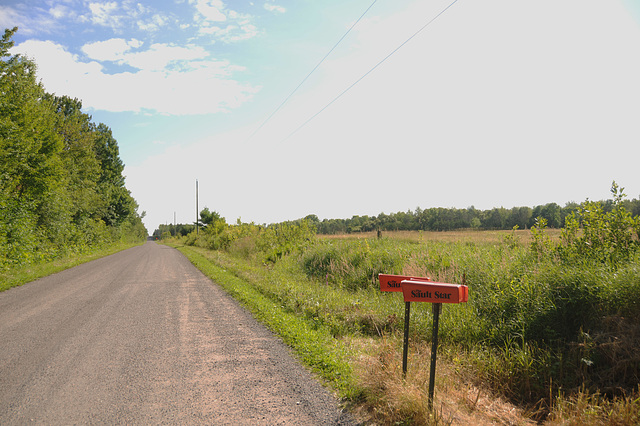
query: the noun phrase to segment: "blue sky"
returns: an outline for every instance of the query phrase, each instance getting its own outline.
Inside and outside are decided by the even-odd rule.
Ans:
[[[39,78],[47,91],[82,99],[85,112],[112,128],[126,166],[127,186],[146,213],[145,223],[151,233],[160,223],[192,222],[195,217],[195,179],[199,181],[200,208],[207,206],[228,219],[269,223],[317,214],[321,218],[340,218],[434,207],[481,208],[524,206],[608,198],[611,181],[616,180],[631,198],[640,197],[640,24],[640,0],[456,0],[361,0],[273,0],[267,1],[177,0],[148,1],[6,0],[0,6],[0,24],[6,28],[20,26],[13,52],[26,55],[37,61]],[[276,114],[267,119],[370,6],[366,14]],[[336,101],[330,102],[451,4],[446,11]]]

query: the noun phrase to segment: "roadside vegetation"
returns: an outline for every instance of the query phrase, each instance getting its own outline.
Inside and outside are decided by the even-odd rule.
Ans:
[[[243,223],[229,224],[215,212],[203,211],[200,232],[173,238],[166,232],[166,241],[180,248],[195,264],[234,295],[282,337],[317,374],[329,383],[354,411],[371,422],[383,424],[464,424],[541,422],[547,424],[636,424],[640,423],[640,304],[636,295],[640,292],[640,219],[629,210],[622,190],[614,181],[611,200],[604,202],[585,201],[566,217],[563,229],[548,230],[546,218],[539,217],[530,230],[390,233],[339,237],[317,236],[313,222],[305,219],[267,226]],[[429,277],[440,282],[465,283],[470,287],[468,304],[444,305],[440,320],[440,340],[434,411],[427,410],[428,369],[431,333],[431,306],[415,303],[411,315],[409,369],[406,379],[402,378],[401,363],[404,304],[399,293],[380,293],[377,280],[379,272]]]
[[[81,111],[82,105],[79,100],[47,93],[36,79],[36,67],[34,62],[22,56],[8,54],[13,45],[12,36],[18,29],[5,30],[0,40],[0,265],[1,289],[12,283],[25,282],[15,277],[34,266],[93,253],[111,246],[145,241],[147,234],[137,210],[138,206],[125,186],[123,173],[124,166],[120,158],[117,143],[107,125],[93,123],[90,116]]]
[[[61,257],[50,261],[30,264],[25,266],[17,266],[0,272],[0,292],[4,291],[10,288],[20,286],[43,277],[48,276],[93,260],[98,259],[141,244],[140,240],[135,242],[117,242],[106,245],[101,248],[88,251],[82,254],[78,254]]]

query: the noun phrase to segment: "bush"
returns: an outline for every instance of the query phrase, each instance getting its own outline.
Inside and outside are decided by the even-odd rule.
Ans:
[[[582,203],[576,212],[572,212],[566,219],[566,224],[562,236],[563,244],[558,247],[558,252],[563,261],[570,263],[583,263],[587,261],[595,261],[615,268],[629,260],[638,249],[638,237],[640,233],[640,217],[632,217],[631,213],[624,207],[624,188],[620,188],[614,180],[611,189],[613,198],[612,209],[605,213],[601,202],[586,201]]]
[[[306,248],[312,245],[316,239],[316,227],[309,221],[305,219],[292,222],[286,222],[270,225],[257,235],[256,246],[264,255],[264,260],[269,263],[274,263],[283,256],[293,253],[300,253]]]

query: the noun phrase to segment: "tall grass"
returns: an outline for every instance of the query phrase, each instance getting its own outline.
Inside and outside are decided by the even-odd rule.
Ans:
[[[639,380],[637,358],[627,359],[626,368],[614,367],[622,353],[637,343],[631,331],[640,312],[635,294],[640,290],[640,260],[636,258],[625,266],[615,270],[599,263],[559,264],[555,258],[541,260],[524,245],[508,240],[500,244],[429,242],[421,243],[381,239],[377,240],[324,240],[305,252],[299,263],[308,277],[343,289],[364,291],[377,288],[371,277],[379,272],[429,276],[436,281],[461,283],[464,276],[470,289],[470,300],[466,305],[444,307],[440,328],[440,341],[469,351],[470,366],[483,374],[484,379],[513,399],[533,403],[548,395],[548,384],[555,378],[555,387],[572,388],[587,384],[597,389],[604,384],[630,390]],[[430,340],[431,321],[427,311],[418,309],[413,316],[412,333],[420,340]],[[615,338],[616,344],[606,342]]]

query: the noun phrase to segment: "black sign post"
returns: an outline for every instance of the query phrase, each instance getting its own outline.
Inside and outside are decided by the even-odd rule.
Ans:
[[[431,362],[430,367],[430,373],[428,395],[428,406],[431,411],[433,406],[433,402],[435,383],[436,363],[436,359],[438,342],[438,338],[439,318],[442,305],[441,303],[433,303],[432,306],[433,314],[432,337]]]
[[[408,349],[409,333],[410,311],[410,306],[411,302],[405,302],[405,314],[404,331],[403,354],[402,368],[403,374],[403,378],[407,378],[406,377],[408,358]]]
[[[432,303],[433,314],[431,360],[428,394],[428,404],[430,411],[433,407],[438,341],[439,318],[443,303],[463,303],[468,301],[468,287],[464,285],[432,282],[429,278],[421,278],[382,274],[379,277],[381,291],[403,292],[405,304],[405,314],[402,371],[405,379],[407,374],[410,312],[410,305],[411,301]],[[462,283],[466,281],[465,276]]]

